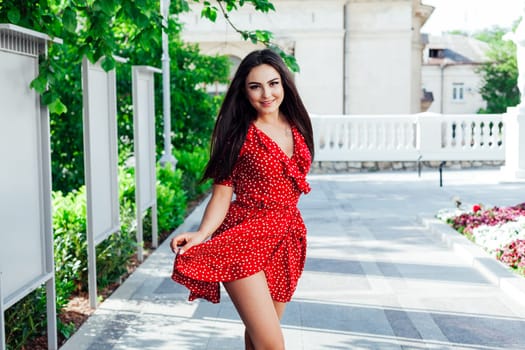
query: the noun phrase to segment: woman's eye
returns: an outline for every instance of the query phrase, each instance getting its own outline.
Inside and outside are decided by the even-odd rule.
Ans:
[[[260,87],[256,85],[251,85],[253,86],[249,86],[249,89],[254,90]]]

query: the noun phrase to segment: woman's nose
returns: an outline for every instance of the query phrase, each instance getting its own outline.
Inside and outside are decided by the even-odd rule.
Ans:
[[[263,97],[270,97],[271,95],[271,89],[268,87],[263,87]]]

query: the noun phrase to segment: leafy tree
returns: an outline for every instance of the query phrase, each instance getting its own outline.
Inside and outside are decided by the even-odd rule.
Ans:
[[[81,60],[85,55],[92,63],[102,59],[102,67],[107,70],[117,67],[118,85],[118,116],[119,148],[122,154],[131,154],[133,138],[130,64],[159,66],[161,54],[161,31],[166,30],[170,39],[171,75],[173,143],[176,148],[189,148],[193,145],[203,146],[207,143],[220,100],[205,93],[203,85],[215,82],[226,82],[230,62],[224,57],[201,56],[197,47],[184,44],[179,35],[181,28],[175,14],[190,10],[190,2],[204,4],[201,15],[215,21],[218,13],[229,18],[231,12],[249,3],[257,10],[267,12],[275,9],[268,0],[218,0],[213,2],[204,0],[176,0],[171,2],[170,14],[174,14],[164,27],[160,11],[159,0],[25,0],[2,0],[0,4],[0,22],[8,22],[64,39],[62,45],[50,45],[48,59],[41,59],[40,74],[30,85],[42,95],[42,101],[48,105],[50,112],[52,155],[53,189],[67,192],[80,187],[84,182],[82,132]],[[247,31],[237,30],[246,40],[259,41],[271,47],[271,33],[259,30]],[[162,105],[160,79],[156,79],[156,99],[157,115],[161,115]],[[163,120],[158,120],[157,127],[158,142],[162,140]],[[114,55],[128,58],[128,64],[116,64]],[[288,63],[294,64],[294,60],[281,51]]]
[[[494,27],[494,28],[482,31],[475,35],[476,39],[487,42],[491,47],[487,53],[488,61],[479,66],[478,73],[482,75],[483,85],[480,91],[483,98],[487,103],[486,109],[480,110],[480,113],[504,113],[508,107],[519,105],[520,94],[517,85],[518,72],[517,65],[515,44],[512,41],[503,39],[508,30],[500,27]]]

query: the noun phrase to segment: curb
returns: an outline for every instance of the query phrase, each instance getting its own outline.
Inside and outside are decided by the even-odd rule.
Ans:
[[[484,250],[453,229],[447,224],[436,218],[432,218],[417,216],[418,221],[433,234],[439,238],[450,248],[456,253],[468,261],[472,267],[478,271],[493,284],[499,287],[505,293],[521,304],[525,305],[525,278],[517,275],[505,265],[493,257]]]

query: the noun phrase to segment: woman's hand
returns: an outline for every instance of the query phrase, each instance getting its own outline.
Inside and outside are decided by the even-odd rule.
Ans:
[[[177,254],[182,254],[192,247],[201,243],[214,233],[223,221],[227,213],[233,194],[233,188],[228,186],[215,184],[212,188],[212,195],[207,205],[200,225],[197,231],[193,232],[184,232],[171,239],[170,246],[173,252]]]
[[[182,254],[186,251],[192,247],[201,243],[207,238],[208,238],[208,234],[204,232],[197,231],[195,232],[184,232],[178,235],[171,240],[170,245],[173,252],[177,254]]]

